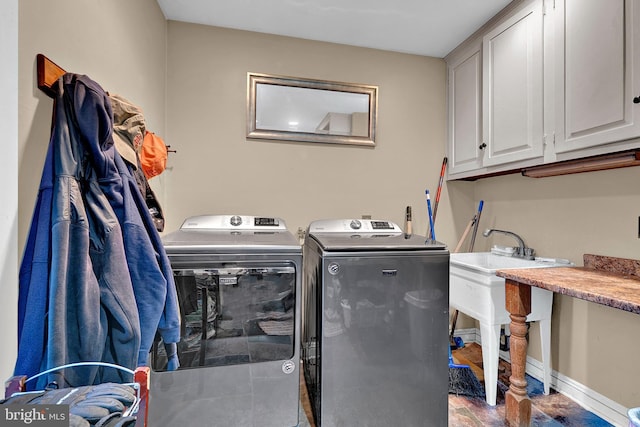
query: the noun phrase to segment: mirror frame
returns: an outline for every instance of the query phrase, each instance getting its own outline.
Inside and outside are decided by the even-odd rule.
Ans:
[[[255,73],[249,72],[247,80],[248,84],[247,93],[247,138],[254,139],[291,141],[355,145],[375,146],[375,139],[377,116],[377,86],[299,78]],[[300,132],[281,130],[269,130],[257,128],[256,118],[257,106],[257,84],[264,84],[331,91],[345,92],[368,95],[369,99],[368,124],[368,136],[334,135],[323,133]]]

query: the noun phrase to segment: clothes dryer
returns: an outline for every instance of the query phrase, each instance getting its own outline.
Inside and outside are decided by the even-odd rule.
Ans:
[[[302,249],[298,241],[287,229],[283,219],[251,216],[212,215],[187,218],[179,229],[162,239],[173,270],[181,313],[181,339],[178,345],[179,369],[168,371],[166,352],[161,342],[153,348],[151,379],[150,425],[155,427],[198,426],[291,427],[299,424],[299,391],[300,295],[302,260]]]
[[[382,427],[395,426],[411,427],[446,426],[448,417],[448,315],[449,253],[444,244],[415,235],[407,235],[395,224],[389,221],[343,219],[315,221],[310,224],[304,244],[302,364],[316,426],[327,427],[350,426]]]

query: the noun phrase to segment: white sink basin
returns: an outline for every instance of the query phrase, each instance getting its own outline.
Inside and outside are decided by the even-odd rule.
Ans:
[[[450,306],[479,321],[483,351],[483,366],[485,378],[486,400],[493,407],[496,403],[499,349],[500,327],[510,322],[509,314],[505,307],[505,280],[495,275],[496,270],[505,269],[555,267],[572,265],[569,261],[550,259],[536,261],[498,255],[488,252],[479,252],[475,253],[450,253]],[[549,393],[549,386],[551,377],[550,348],[551,319],[553,295],[550,291],[538,288],[531,288],[531,313],[527,316],[527,320],[540,322],[543,379],[545,395]]]
[[[450,254],[450,263],[455,265],[462,266],[485,273],[494,274],[496,270],[503,269],[528,268],[555,267],[563,265],[570,265],[569,261],[551,260],[528,260],[520,258],[498,255],[488,252],[475,252],[471,253],[454,253]]]

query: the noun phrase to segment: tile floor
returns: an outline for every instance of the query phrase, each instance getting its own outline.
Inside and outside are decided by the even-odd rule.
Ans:
[[[539,427],[610,427],[609,423],[581,407],[572,400],[553,390],[546,397],[543,393],[543,386],[541,382],[527,375],[528,393],[532,401],[532,426]],[[485,400],[481,398],[472,398],[463,396],[449,395],[449,427],[501,427],[506,425],[504,421],[504,394],[508,388],[509,364],[501,359],[497,401],[497,405],[493,407],[487,405]],[[304,380],[301,379],[300,427],[316,427],[312,415]],[[476,360],[482,360],[479,347],[471,349],[477,353]],[[348,427],[356,427],[356,424]]]
[[[585,409],[569,398],[553,390],[546,397],[543,392],[543,383],[527,375],[527,390],[532,402],[532,426],[559,427],[565,426],[576,427],[607,427],[612,425]],[[500,359],[498,382],[497,405],[494,407],[488,406],[483,398],[470,398],[461,396],[449,395],[449,426],[462,427],[488,426],[493,427],[504,426],[504,394],[508,389],[511,372],[510,363]],[[482,355],[481,346],[476,343],[470,343],[460,350],[469,361],[482,368]]]
[[[527,376],[528,388],[528,393],[532,401],[532,426],[559,427],[567,426],[576,427],[607,427],[612,425],[581,407],[572,400],[553,390],[548,396],[544,396],[542,383],[531,377]],[[470,398],[462,396],[449,395],[449,427],[473,427],[488,426],[492,427],[505,426],[504,417],[504,392],[508,389],[503,384],[499,384],[498,400],[496,407],[490,407],[483,398]]]

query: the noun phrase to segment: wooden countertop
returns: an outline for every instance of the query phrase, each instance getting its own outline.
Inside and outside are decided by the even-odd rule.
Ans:
[[[531,422],[531,401],[527,395],[525,374],[527,346],[527,332],[526,317],[531,311],[531,287],[536,287],[626,311],[640,314],[640,261],[636,260],[584,254],[584,267],[557,267],[525,269],[513,269],[497,270],[496,275],[506,279],[505,290],[506,306],[511,318],[511,354],[512,372],[509,389],[505,395],[505,419],[508,426],[529,426]]]
[[[634,313],[640,314],[640,261],[636,260],[595,255],[585,254],[583,259],[585,267],[554,267],[534,269],[514,269],[498,270],[495,275],[508,279],[547,290]]]
[[[524,284],[552,291],[561,294],[566,295],[630,312],[640,314],[640,278],[606,271],[601,271],[583,267],[551,267],[547,268],[497,270],[495,275]]]

